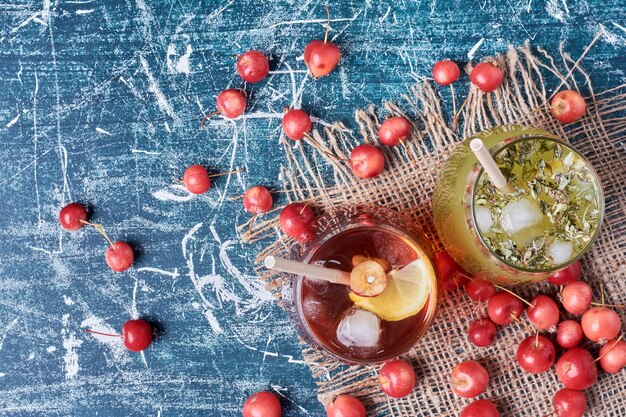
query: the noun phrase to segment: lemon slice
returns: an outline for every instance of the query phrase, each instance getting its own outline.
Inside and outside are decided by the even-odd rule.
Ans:
[[[416,314],[424,307],[430,293],[431,286],[429,272],[424,262],[421,258],[412,262],[401,269],[391,271],[387,277],[388,280],[386,289],[379,295],[375,297],[362,297],[352,292],[349,295],[352,301],[359,307],[375,314],[385,321],[398,321]]]

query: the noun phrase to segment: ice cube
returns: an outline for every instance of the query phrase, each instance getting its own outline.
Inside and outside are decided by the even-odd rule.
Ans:
[[[543,217],[543,214],[538,207],[538,206],[528,199],[522,198],[521,200],[509,203],[502,209],[501,218],[501,226],[508,234],[513,235],[522,231],[530,228],[540,223]]]
[[[381,323],[379,318],[374,314],[365,310],[355,308],[351,308],[343,317],[337,327],[336,334],[338,341],[346,347],[371,347],[375,346],[379,343],[381,330]]]
[[[573,246],[572,242],[565,241],[559,240],[555,240],[548,249],[548,254],[552,259],[555,265],[559,265],[564,263],[570,259],[573,253]]]
[[[493,219],[492,219],[490,210],[484,206],[475,206],[475,217],[478,228],[480,232],[484,233],[488,231],[493,224]]]

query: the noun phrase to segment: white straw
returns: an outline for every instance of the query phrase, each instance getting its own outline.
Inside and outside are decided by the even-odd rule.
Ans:
[[[503,192],[510,192],[511,190],[506,179],[498,167],[496,163],[486,147],[484,145],[481,139],[473,139],[470,143],[470,147],[481,164],[490,179],[497,189]]]
[[[349,285],[350,277],[350,273],[339,270],[317,266],[272,256],[267,256],[264,261],[265,267],[269,269],[299,275],[305,276],[308,278],[322,280],[343,285]]]

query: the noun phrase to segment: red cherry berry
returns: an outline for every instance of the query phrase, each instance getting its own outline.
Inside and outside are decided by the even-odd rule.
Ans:
[[[465,275],[467,274],[454,260],[445,250],[436,254],[436,266],[439,277],[439,286],[445,291],[452,291],[464,287],[469,280]]]
[[[410,364],[401,360],[394,360],[384,364],[381,368],[379,374],[379,380],[382,390],[390,396],[394,398],[399,398],[404,397],[410,393],[415,386],[416,381],[414,369]]]
[[[202,194],[209,190],[211,183],[209,174],[206,168],[201,165],[191,165],[185,172],[183,176],[183,182],[188,191],[194,194]]]
[[[59,220],[61,227],[67,230],[73,231],[81,228],[85,224],[83,223],[87,218],[87,212],[84,206],[78,203],[70,203],[62,208],[59,213]]]
[[[565,352],[558,360],[556,366],[556,372],[558,377],[565,387],[574,390],[583,390],[592,386],[597,379],[598,373],[596,365],[593,356],[585,348],[576,347]]]
[[[509,324],[514,320],[520,317],[524,310],[524,305],[518,298],[507,292],[502,291],[495,294],[488,300],[487,310],[489,318],[496,324],[505,326]]]
[[[449,85],[453,83],[459,78],[460,74],[460,70],[457,64],[450,60],[443,60],[435,63],[432,70],[432,74],[435,82],[441,85],[445,86]]]
[[[312,128],[312,123],[308,114],[302,110],[296,109],[291,109],[285,113],[282,119],[282,129],[287,137],[295,141],[300,140],[310,132]]]
[[[378,148],[372,145],[366,144],[362,144],[353,149],[350,155],[350,165],[353,173],[359,178],[366,179],[375,177],[381,174],[384,169],[385,161],[382,151]]]
[[[472,281],[470,281],[465,284],[465,289],[466,293],[471,300],[480,302],[481,301],[486,301],[493,296],[496,292],[496,287],[492,283],[480,278],[476,278]]]
[[[461,362],[453,368],[451,375],[451,388],[454,393],[464,398],[472,398],[477,396],[484,392],[489,382],[489,375],[485,368],[478,362],[471,360],[469,361]]]
[[[549,370],[554,363],[556,352],[553,343],[545,337],[539,335],[535,336],[530,336],[523,340],[518,347],[516,354],[516,359],[523,370],[529,373],[536,374]]]
[[[565,90],[556,94],[552,100],[551,105],[551,111],[554,117],[560,122],[565,124],[574,122],[580,119],[586,113],[586,104],[582,96],[577,92],[570,90]]]
[[[304,61],[311,74],[315,78],[323,77],[327,75],[335,69],[339,62],[341,57],[341,53],[338,47],[334,43],[321,40],[313,40],[306,45],[304,52]]]
[[[243,203],[245,210],[252,214],[257,214],[264,213],[268,211],[272,208],[273,202],[271,194],[267,188],[262,186],[253,186],[246,191],[243,198]]]
[[[559,310],[556,302],[549,297],[544,295],[538,295],[530,302],[531,306],[527,310],[527,315],[531,323],[535,325],[540,330],[547,330],[552,328],[558,324],[560,316]]]
[[[228,89],[221,92],[218,96],[216,102],[218,112],[228,118],[233,119],[238,117],[243,114],[246,108],[246,98],[242,90],[236,89]]]
[[[282,413],[280,402],[276,395],[267,391],[262,391],[254,394],[249,397],[244,404],[242,411],[243,417],[280,417]]]
[[[408,120],[403,117],[395,116],[386,119],[382,124],[378,132],[379,137],[381,142],[388,146],[397,146],[399,143],[408,139],[412,131],[412,127]]]
[[[238,73],[243,80],[250,83],[256,83],[264,79],[269,74],[269,60],[262,52],[255,50],[250,50],[239,56],[236,68]]]
[[[326,409],[327,417],[366,417],[366,410],[364,405],[355,397],[348,395],[341,395],[333,400],[333,401],[327,404]]]
[[[148,321],[139,319],[130,320],[125,323],[122,328],[122,332],[124,343],[127,349],[136,352],[142,351],[149,347],[153,340],[153,330],[152,326]]]
[[[489,400],[481,399],[471,403],[463,409],[459,415],[459,417],[500,417],[500,413],[498,411],[494,403]]]
[[[547,279],[547,281],[555,285],[566,285],[574,282],[580,279],[582,272],[581,262],[577,260],[571,264],[567,267],[558,271]]]
[[[279,218],[279,225],[282,231],[287,235],[295,239],[301,243],[305,243],[313,239],[315,232],[315,221],[316,219],[310,207],[303,203],[297,202],[287,205],[281,212]]]
[[[471,342],[476,346],[483,347],[491,345],[495,339],[497,331],[494,323],[490,320],[486,318],[481,318],[470,323],[468,330],[468,336]]]
[[[484,92],[492,92],[502,85],[503,77],[503,73],[501,69],[491,63],[483,62],[474,67],[470,75],[471,82]]]
[[[626,343],[622,340],[617,341],[615,340],[610,340],[599,351],[599,360],[600,365],[605,372],[613,374],[621,371],[626,365]]]
[[[597,342],[613,339],[619,334],[621,327],[621,318],[616,312],[606,307],[600,306],[602,307],[594,307],[586,311],[583,315],[581,321],[581,326],[584,334],[590,341]]]
[[[577,281],[565,286],[561,292],[561,299],[563,307],[570,313],[576,315],[580,315],[589,309],[592,300],[593,294],[591,287],[586,283],[581,281]]]
[[[583,332],[582,328],[579,323],[573,320],[566,320],[558,324],[557,331],[556,341],[559,346],[566,349],[570,349],[575,347],[579,345],[582,341],[583,337]]]
[[[585,410],[586,412],[587,403],[585,395],[582,392],[565,388],[556,392],[553,398],[553,404],[555,411],[557,417],[583,417]]]
[[[134,254],[130,245],[125,242],[118,241],[109,246],[105,254],[105,260],[108,266],[115,272],[122,272],[130,268],[134,261]]]

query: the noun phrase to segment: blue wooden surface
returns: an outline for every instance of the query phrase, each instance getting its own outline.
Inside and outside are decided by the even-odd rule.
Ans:
[[[250,263],[260,246],[241,245],[234,228],[248,218],[239,203],[226,200],[258,182],[279,189],[278,168],[284,160],[279,142],[280,113],[284,105],[304,106],[323,122],[341,120],[353,127],[353,109],[399,97],[416,78],[427,76],[434,61],[445,56],[465,62],[474,46],[474,59],[504,51],[508,43],[518,44],[527,39],[557,54],[560,41],[575,58],[602,26],[607,32],[583,64],[598,90],[625,82],[626,19],[623,0],[481,1],[332,1],[332,34],[345,55],[338,69],[329,77],[313,82],[306,74],[300,51],[310,39],[322,37],[325,15],[322,3],[311,1],[243,2],[181,1],[26,0],[0,4],[0,193],[0,415],[148,416],[238,416],[245,397],[255,391],[272,387],[281,394],[286,416],[323,415],[311,376],[301,360],[299,342],[280,310],[255,280]],[[235,73],[231,54],[258,48],[272,55],[272,74],[268,80],[248,88],[251,95],[247,116],[234,122],[215,117],[204,131],[199,129],[200,111],[213,111],[215,95],[223,88],[244,86]],[[130,241],[139,253],[133,269],[121,274],[112,273],[104,262],[105,241],[94,231],[61,232],[57,222],[58,209],[71,200],[88,204],[95,222],[104,223],[112,238]],[[103,340],[81,332],[86,327],[118,331],[128,318],[139,315],[160,324],[160,338],[143,355],[126,352],[117,340]],[[244,166],[248,173],[218,178],[207,195],[190,198],[172,182],[192,163],[204,163],[218,172]]]

